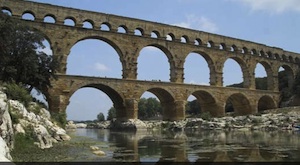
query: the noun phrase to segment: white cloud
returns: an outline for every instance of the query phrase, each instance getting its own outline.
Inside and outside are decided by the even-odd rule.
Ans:
[[[281,13],[287,11],[293,11],[300,12],[300,1],[298,0],[231,0],[237,2],[241,2],[246,5],[251,7],[253,11],[254,10],[260,10],[267,11],[271,13]]]
[[[110,69],[105,65],[97,62],[94,66],[94,69],[98,71],[107,71]]]
[[[218,31],[217,25],[207,18],[203,16],[199,17],[198,17],[194,15],[189,15],[186,17],[186,21],[174,24],[174,25],[186,28],[196,29],[199,30],[211,32],[215,32]]]

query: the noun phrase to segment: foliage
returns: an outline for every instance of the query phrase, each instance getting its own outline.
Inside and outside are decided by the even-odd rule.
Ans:
[[[208,112],[203,112],[202,114],[201,112],[200,118],[201,118],[205,120],[210,120],[212,117],[210,113]]]
[[[138,104],[138,117],[141,119],[146,119],[157,116],[162,113],[162,109],[159,101],[155,98],[151,98],[145,99],[147,98],[141,98]]]
[[[58,124],[58,126],[63,127],[61,128],[65,128],[65,127],[67,123],[67,116],[66,112],[52,112],[51,115],[52,120]]]
[[[201,108],[197,100],[192,100],[194,101],[188,101],[185,108],[186,108],[186,113],[192,115],[197,115],[201,113]]]
[[[100,121],[105,121],[105,118],[103,113],[101,111],[97,116],[97,120]]]
[[[116,118],[116,109],[113,107],[111,107],[108,112],[107,120],[113,120],[111,119]]]
[[[46,46],[43,45],[44,37],[42,34],[26,26],[18,21],[13,19],[9,16],[0,12],[0,75],[0,79],[4,82],[15,82],[24,85],[30,91],[34,88],[39,92],[45,92],[50,86],[50,78],[55,78],[54,74],[58,65],[57,61],[53,57],[46,54],[38,51]]]
[[[28,91],[21,85],[19,85],[15,83],[4,84],[5,88],[5,92],[8,98],[9,99],[13,100],[17,100],[24,104],[26,108],[32,100],[32,97]]]

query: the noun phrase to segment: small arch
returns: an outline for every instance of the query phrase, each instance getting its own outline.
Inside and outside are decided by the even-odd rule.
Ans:
[[[111,25],[107,22],[105,22],[100,25],[100,30],[105,31],[110,31],[111,29]]]
[[[241,51],[242,51],[243,54],[248,54],[249,53],[247,48],[245,47],[243,47]]]
[[[297,56],[295,59],[295,62],[298,64],[300,64],[300,60]]]
[[[261,57],[265,57],[265,53],[262,49],[259,53],[260,58]]]
[[[72,17],[66,17],[64,21],[64,25],[69,26],[75,26],[76,24],[76,19]]]
[[[212,48],[214,47],[214,42],[212,41],[208,41],[207,43],[207,47]]]
[[[288,59],[289,62],[294,63],[294,60],[292,56],[289,56]]]
[[[230,51],[235,52],[237,52],[238,49],[236,45],[232,45],[230,49]]]
[[[266,57],[272,59],[274,59],[274,57],[272,53],[273,52],[268,51],[266,54]]]
[[[209,113],[214,117],[219,117],[224,115],[219,113],[221,112],[218,112],[218,105],[216,104],[216,100],[210,93],[206,91],[200,90],[201,91],[196,91],[191,94],[196,98],[200,106],[201,112],[202,113],[208,112]]]
[[[47,15],[44,17],[44,18],[43,22],[48,23],[56,23],[56,19],[54,15],[49,15],[51,14]]]
[[[188,37],[185,35],[181,37],[181,43],[188,43],[189,41]]]
[[[29,11],[25,11],[22,15],[22,19],[27,20],[29,20],[34,21],[35,19],[35,14],[33,12]]]
[[[141,28],[136,28],[134,31],[134,35],[141,36],[145,35],[144,34],[144,30]]]
[[[283,54],[282,57],[282,61],[288,62],[286,55]]]
[[[257,55],[257,53],[256,49],[252,49],[250,53],[252,55]]]
[[[202,46],[202,42],[201,39],[197,38],[194,40],[194,45],[200,46],[201,44]]]
[[[160,38],[160,33],[157,31],[152,31],[151,34],[151,38]]]
[[[226,50],[226,44],[225,43],[221,43],[219,46],[219,49],[222,50]]]
[[[175,38],[174,34],[170,33],[166,36],[166,40],[169,41],[174,41],[175,39]]]
[[[83,28],[89,29],[93,29],[94,28],[94,24],[93,21],[89,20],[85,20],[83,23]]]
[[[275,53],[274,55],[274,59],[279,60],[281,60],[280,56],[278,55],[280,54]]]
[[[266,96],[262,96],[258,101],[258,105],[257,109],[258,107],[258,112],[259,112],[269,109],[275,109],[276,107],[276,105],[273,99],[269,96],[265,95]]]
[[[2,13],[6,14],[10,16],[12,16],[12,12],[10,8],[6,7],[1,7],[1,9]]]
[[[117,31],[118,33],[122,33],[126,34],[128,32],[128,28],[124,25],[120,25],[122,26],[119,26]]]
[[[238,93],[236,93],[229,96],[226,102],[225,111],[228,112],[232,111],[233,112],[235,116],[244,115],[252,114],[252,111],[249,100],[248,99],[244,94]]]
[[[278,77],[279,91],[281,91],[286,88],[289,89],[291,89],[293,85],[294,79],[294,75],[295,75],[291,67],[287,65],[282,65],[277,69],[278,71]]]

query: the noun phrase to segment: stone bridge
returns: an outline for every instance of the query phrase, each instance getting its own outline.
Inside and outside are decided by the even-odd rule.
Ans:
[[[137,107],[140,96],[146,91],[152,92],[158,97],[163,108],[163,119],[168,120],[179,120],[185,118],[185,104],[188,97],[193,94],[199,102],[202,109],[209,112],[214,116],[224,116],[226,103],[228,100],[233,104],[236,115],[251,114],[264,109],[277,108],[280,95],[278,88],[278,72],[280,67],[284,68],[288,75],[289,85],[291,87],[300,59],[299,54],[262,44],[215,34],[158,23],[137,19],[102,13],[88,11],[20,0],[0,0],[0,6],[1,10],[9,13],[13,18],[18,19],[44,34],[50,45],[54,56],[58,57],[60,64],[57,80],[52,81],[53,87],[45,94],[51,111],[58,112],[64,112],[69,102],[71,95],[77,90],[84,87],[93,87],[105,92],[112,100],[117,111],[117,119],[137,119]],[[66,75],[68,56],[72,47],[78,42],[86,39],[96,39],[104,41],[113,47],[118,54],[122,67],[122,79],[115,79],[96,77],[90,77]],[[137,61],[140,51],[146,46],[153,46],[163,51],[168,59],[170,71],[170,82],[137,81]],[[210,86],[184,84],[184,65],[186,57],[192,52],[203,56],[208,65],[210,73]],[[233,88],[223,87],[223,69],[226,59],[233,59],[240,65],[243,75],[243,88]],[[267,74],[267,90],[256,90],[255,81],[255,68],[258,63],[263,65]],[[33,16],[31,20],[27,20],[24,16],[25,14]],[[90,27],[86,28],[87,23]]]

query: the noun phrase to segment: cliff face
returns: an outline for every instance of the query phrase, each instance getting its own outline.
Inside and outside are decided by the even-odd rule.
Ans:
[[[36,144],[39,148],[43,149],[52,147],[54,143],[61,141],[70,140],[70,137],[67,135],[65,130],[61,128],[51,121],[51,117],[50,112],[43,108],[39,108],[37,104],[33,102],[30,104],[29,109],[34,109],[37,114],[30,112],[25,108],[23,104],[18,101],[14,100],[8,100],[6,94],[0,89],[0,136],[0,161],[12,161],[12,158],[9,152],[14,149],[14,134],[22,134],[29,133],[34,136],[35,141],[32,145]]]

